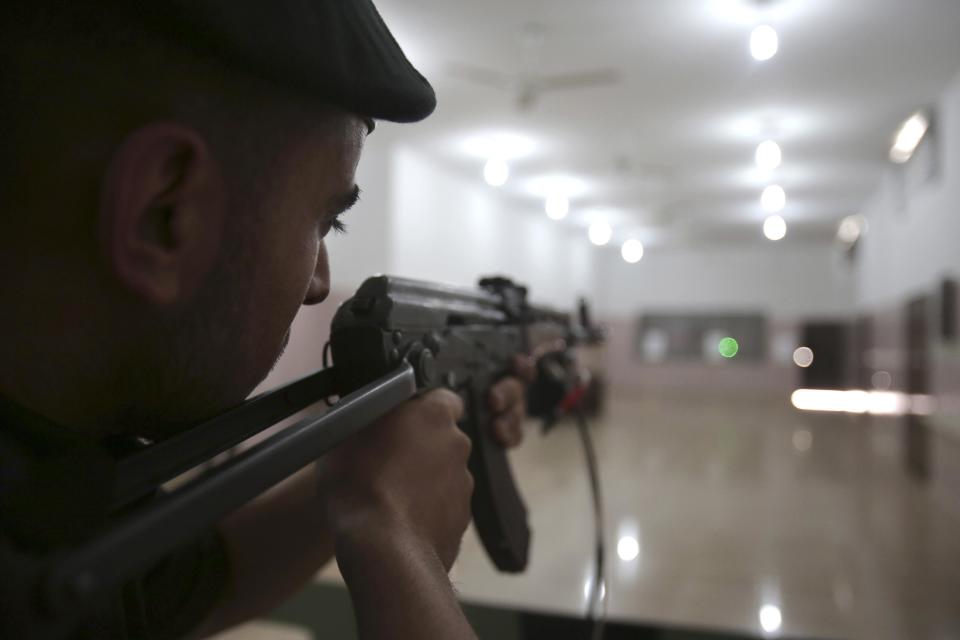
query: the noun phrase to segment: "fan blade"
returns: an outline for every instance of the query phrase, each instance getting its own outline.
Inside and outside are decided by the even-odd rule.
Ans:
[[[537,85],[542,90],[549,90],[577,88],[617,83],[620,79],[620,73],[614,69],[599,69],[595,70],[542,76],[537,79]]]
[[[447,65],[447,73],[473,83],[502,90],[507,90],[512,88],[515,83],[515,79],[511,76],[498,71],[463,63],[451,63]]]

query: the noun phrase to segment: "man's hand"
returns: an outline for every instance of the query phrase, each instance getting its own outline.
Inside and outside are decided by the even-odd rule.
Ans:
[[[462,535],[470,520],[470,500],[473,482],[467,469],[470,441],[456,425],[464,410],[458,395],[440,389],[403,404],[287,484],[231,516],[221,525],[237,579],[234,596],[214,612],[199,632],[205,635],[265,612],[302,585],[335,551],[358,613],[361,638],[403,637],[407,640],[432,638],[471,639],[475,637],[462,615],[446,574],[457,554]],[[516,446],[522,439],[526,386],[536,374],[533,359],[518,355],[512,373],[492,387],[488,396],[495,439],[506,447]],[[417,583],[417,591],[405,588]]]
[[[436,390],[403,404],[305,470],[285,486],[235,513],[221,525],[236,576],[234,595],[212,614],[197,633],[206,635],[267,611],[303,585],[334,552],[352,597],[361,640],[392,638],[408,640],[476,640],[461,611],[447,574],[457,554],[462,536],[471,519],[470,500],[474,484],[467,467],[471,447],[469,439],[456,425],[464,410],[459,396],[447,390]]]
[[[318,484],[322,510],[339,550],[371,539],[374,532],[388,536],[376,535],[378,542],[402,537],[436,554],[445,569],[449,569],[456,557],[462,536],[471,519],[470,504],[473,482],[467,466],[471,446],[469,438],[456,426],[464,411],[460,397],[448,390],[435,390],[405,403],[326,456],[318,464]]]
[[[474,483],[467,467],[471,445],[468,437],[455,425],[465,410],[459,396],[447,390],[436,390],[405,403],[317,462],[317,485],[323,516],[333,535],[338,563],[353,600],[360,640],[402,639],[407,640],[477,640],[463,614],[446,574],[458,554],[461,538],[471,518],[470,499]]]
[[[536,364],[531,356],[519,355],[514,358],[513,375],[504,378],[492,387],[488,394],[488,405],[494,416],[492,426],[495,439],[504,447],[511,448],[518,446],[523,438],[522,426],[526,416],[526,388],[536,377]]]

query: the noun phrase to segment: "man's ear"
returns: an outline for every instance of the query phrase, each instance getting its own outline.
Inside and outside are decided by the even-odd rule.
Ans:
[[[138,129],[125,138],[112,156],[104,178],[101,195],[100,222],[101,245],[112,271],[126,289],[152,306],[171,306],[188,299],[209,274],[217,257],[225,221],[226,195],[222,173],[206,143],[196,131],[176,123],[153,123]]]

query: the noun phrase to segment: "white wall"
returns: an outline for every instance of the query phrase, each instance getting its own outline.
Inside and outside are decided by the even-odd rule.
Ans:
[[[393,242],[391,272],[397,275],[472,287],[482,275],[506,275],[529,287],[532,300],[538,303],[571,308],[579,296],[590,293],[592,278],[591,247],[582,235],[554,223],[543,216],[507,201],[481,182],[460,176],[409,148],[400,147],[393,153],[391,190]]]
[[[934,294],[937,284],[945,277],[960,278],[960,74],[947,87],[936,105],[934,146],[919,149],[917,153],[938,154],[940,174],[934,179],[918,185],[911,179],[929,158],[921,157],[901,169],[890,168],[878,188],[861,211],[869,223],[869,232],[861,239],[857,269],[859,305],[878,319],[878,330],[887,329],[887,335],[878,334],[895,356],[890,370],[904,372],[907,364],[904,348],[903,305],[910,298],[919,293]],[[935,334],[931,346],[930,389],[936,398],[938,409],[930,422],[944,431],[960,439],[960,358],[955,344],[944,344]]]
[[[898,305],[916,291],[930,291],[944,275],[960,276],[960,75],[947,88],[937,105],[936,124],[938,130],[936,151],[940,159],[940,177],[932,182],[898,193],[897,169],[891,168],[884,177],[880,186],[861,211],[869,223],[869,232],[861,241],[858,269],[858,304],[867,309]]]
[[[832,248],[806,244],[792,245],[785,241],[781,243],[760,243],[750,248],[650,248],[639,263],[631,265],[623,261],[615,248],[603,251],[597,265],[597,290],[599,310],[607,316],[634,317],[645,311],[659,310],[682,311],[760,311],[777,318],[848,316],[853,307],[853,278]]]

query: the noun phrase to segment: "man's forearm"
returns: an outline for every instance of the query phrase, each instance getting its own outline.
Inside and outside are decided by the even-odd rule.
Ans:
[[[413,536],[389,529],[371,528],[338,544],[337,558],[353,602],[360,640],[434,640],[441,638],[452,640],[477,640],[463,613],[442,563],[433,550]]]
[[[208,635],[266,613],[301,588],[332,557],[334,549],[333,537],[321,519],[317,502],[315,472],[312,466],[272,492],[246,506],[225,520],[221,526],[233,568],[234,578],[231,592],[198,632],[199,637]],[[362,533],[343,537],[337,550],[338,560],[353,601],[361,640],[381,640],[393,638],[411,640],[443,638],[453,640],[477,640],[463,614],[442,563],[433,550],[415,537],[393,527],[370,526],[363,528]]]
[[[202,637],[267,613],[300,589],[333,557],[332,536],[322,521],[316,494],[315,466],[311,465],[278,487],[232,514],[221,523],[220,529],[226,543],[233,573],[232,588],[222,603],[211,615],[199,633]]]

